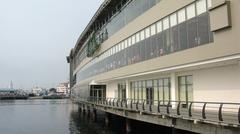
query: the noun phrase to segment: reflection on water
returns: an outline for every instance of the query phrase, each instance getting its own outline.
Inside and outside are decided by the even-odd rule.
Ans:
[[[3,134],[108,134],[112,134],[106,130],[101,128],[103,128],[99,122],[99,124],[93,123],[86,118],[81,118],[77,111],[77,106],[72,104],[70,100],[13,100],[11,101],[0,101],[0,133]]]
[[[97,118],[98,116],[97,122],[91,121],[87,115],[83,115],[78,113],[78,106],[73,104],[72,104],[70,100],[18,100],[14,101],[0,101],[0,134],[124,134],[126,129],[125,118],[118,116],[111,115],[109,118],[110,121],[109,128],[104,127],[104,115],[98,113]],[[132,120],[130,124],[131,124],[132,134],[161,134],[167,134],[171,133],[171,129],[147,123]],[[189,132],[177,132],[180,134],[186,134]]]

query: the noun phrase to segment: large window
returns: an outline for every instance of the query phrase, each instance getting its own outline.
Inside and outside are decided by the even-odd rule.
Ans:
[[[126,83],[119,83],[118,86],[118,98],[121,99],[125,100],[126,98]]]
[[[189,101],[193,101],[193,78],[190,74],[189,76],[179,76],[178,79],[179,95],[179,100],[182,101],[186,102],[187,104]]]
[[[152,104],[157,105],[159,100],[160,101],[164,104],[168,104],[168,100],[169,102],[171,98],[170,89],[171,82],[170,84],[170,78],[166,77],[168,78],[163,78],[151,80],[147,80],[131,82],[131,86],[130,93],[131,93],[130,98],[133,99],[138,100],[141,102],[142,99],[146,101],[147,104]]]

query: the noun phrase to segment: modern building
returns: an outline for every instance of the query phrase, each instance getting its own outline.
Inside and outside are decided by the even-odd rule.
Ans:
[[[70,82],[72,97],[84,107],[89,104],[93,103],[91,98],[97,98],[97,100],[102,100],[101,105],[93,105],[98,109],[114,114],[121,115],[127,118],[139,120],[190,131],[202,133],[212,133],[213,128],[218,133],[239,133],[240,117],[240,96],[240,47],[239,43],[240,27],[240,5],[240,0],[121,0],[117,1],[111,0],[105,0],[99,8],[79,38],[75,46],[71,51],[67,59],[70,64]],[[163,117],[155,121],[154,115]],[[147,118],[141,113],[146,113],[150,114]],[[125,115],[129,110],[131,114]],[[113,107],[116,111],[111,111]],[[117,104],[121,101],[121,105]],[[131,111],[135,111],[134,115]],[[209,132],[205,131],[209,128]]]
[[[67,95],[70,93],[70,84],[67,82],[63,83],[60,83],[57,87],[57,92],[58,94]]]

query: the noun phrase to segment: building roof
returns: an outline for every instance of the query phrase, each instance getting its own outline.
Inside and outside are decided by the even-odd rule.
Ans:
[[[110,19],[112,15],[113,17],[113,11],[117,12],[115,11],[119,10],[115,7],[118,5],[122,6],[122,2],[125,1],[125,2],[130,0],[104,0],[104,1],[98,9],[94,15],[91,19],[87,26],[86,26],[84,30],[81,34],[77,41],[75,46],[71,51],[69,57],[67,57],[68,62],[70,57],[71,59],[72,57],[72,56],[76,55],[76,53],[80,50],[84,43],[88,38],[94,31],[94,28],[95,30],[97,24],[103,21],[105,21],[105,19],[110,17]],[[111,14],[111,16],[108,15]]]

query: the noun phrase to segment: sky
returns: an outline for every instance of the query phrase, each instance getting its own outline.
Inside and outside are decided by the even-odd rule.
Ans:
[[[46,88],[55,87],[58,83],[68,81],[69,77],[69,66],[66,61],[66,56],[69,55],[70,49],[74,47],[79,36],[86,26],[98,8],[101,4],[103,0],[0,0],[0,88],[4,88],[8,87],[10,82],[13,81],[14,88],[19,88],[30,89],[35,86]]]

